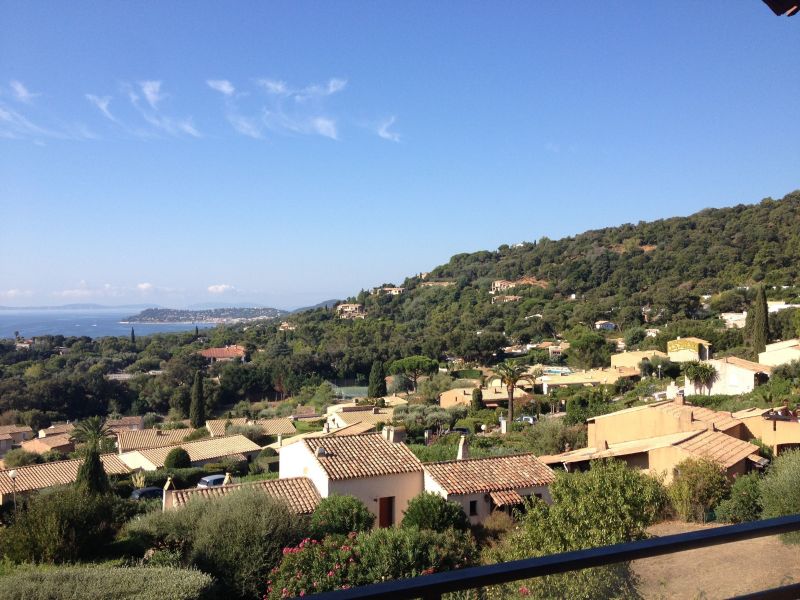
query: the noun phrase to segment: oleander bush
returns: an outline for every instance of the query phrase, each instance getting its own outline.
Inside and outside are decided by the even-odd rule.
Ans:
[[[414,527],[436,531],[443,531],[449,529],[466,530],[469,525],[469,521],[460,504],[447,500],[438,494],[430,492],[422,492],[409,502],[402,520],[402,527]]]
[[[800,450],[792,450],[780,454],[771,465],[760,484],[761,500],[763,507],[763,518],[769,518],[800,513]],[[792,543],[800,543],[800,532],[782,535],[782,540]]]

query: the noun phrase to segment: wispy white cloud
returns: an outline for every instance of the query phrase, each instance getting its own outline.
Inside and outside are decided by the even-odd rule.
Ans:
[[[338,78],[331,78],[324,84],[311,84],[303,87],[295,88],[290,86],[285,82],[281,80],[269,79],[258,79],[257,82],[268,94],[285,97],[290,97],[299,102],[303,102],[312,99],[317,99],[332,95],[344,90],[347,84],[347,80]]]
[[[226,80],[207,80],[206,82],[208,86],[212,89],[221,93],[226,96],[232,96],[235,92],[235,88],[230,81]]]
[[[164,97],[161,92],[161,88],[162,82],[160,81],[151,80],[139,82],[139,85],[146,100],[153,110],[158,110],[158,105]]]
[[[288,95],[290,92],[288,87],[285,82],[271,79],[260,79],[256,82],[265,89],[269,94],[278,95]]]
[[[175,118],[162,113],[157,105],[167,96],[161,93],[161,81],[146,81],[138,83],[149,108],[143,105],[139,95],[131,86],[125,86],[130,102],[144,120],[154,128],[172,136],[188,135],[197,138],[202,137],[191,117],[183,118]]]
[[[232,113],[229,113],[226,117],[227,119],[236,131],[241,134],[256,139],[261,139],[263,138],[259,121],[255,119]]]
[[[126,290],[119,288],[108,283],[96,287],[92,286],[85,280],[81,280],[76,287],[52,292],[53,296],[70,299],[75,299],[119,297],[125,294]]]
[[[120,123],[117,119],[110,111],[109,107],[112,97],[110,96],[105,96],[101,97],[91,94],[85,94],[86,99],[91,103],[108,119],[116,123]]]
[[[52,129],[40,126],[36,124],[19,112],[6,106],[0,105],[0,124],[7,128],[7,132],[12,138],[52,138],[63,139],[68,137],[65,133]]]
[[[155,287],[152,283],[146,282],[142,282],[144,283],[138,283],[135,288],[139,291],[144,293],[154,291]]]
[[[216,284],[208,286],[207,291],[212,294],[222,294],[235,291],[236,288],[234,286],[227,284]]]
[[[311,126],[313,130],[320,135],[332,139],[337,140],[338,138],[336,123],[334,120],[324,117],[316,117],[311,120]]]
[[[14,97],[19,101],[25,103],[30,103],[41,94],[30,92],[22,82],[15,80],[11,80],[10,85]]]
[[[400,142],[401,138],[400,134],[390,130],[396,121],[396,116],[391,116],[391,117],[381,122],[378,126],[376,131],[377,135],[383,139],[394,142]]]

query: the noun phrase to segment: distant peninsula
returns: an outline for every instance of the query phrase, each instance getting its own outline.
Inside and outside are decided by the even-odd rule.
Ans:
[[[195,310],[160,308],[148,308],[135,315],[125,318],[122,323],[210,323],[225,324],[277,318],[287,315],[287,311],[274,308],[260,308],[230,307],[228,308],[200,309]]]

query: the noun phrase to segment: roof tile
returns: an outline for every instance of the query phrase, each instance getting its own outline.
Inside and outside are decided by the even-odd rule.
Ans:
[[[424,465],[425,471],[449,494],[465,494],[508,490],[536,486],[549,485],[556,479],[552,470],[532,454],[515,455],[428,463]]]

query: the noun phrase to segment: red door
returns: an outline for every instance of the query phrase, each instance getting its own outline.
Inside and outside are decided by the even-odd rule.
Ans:
[[[379,527],[384,528],[392,526],[394,523],[394,497],[383,497],[379,499],[379,508],[378,523]]]

